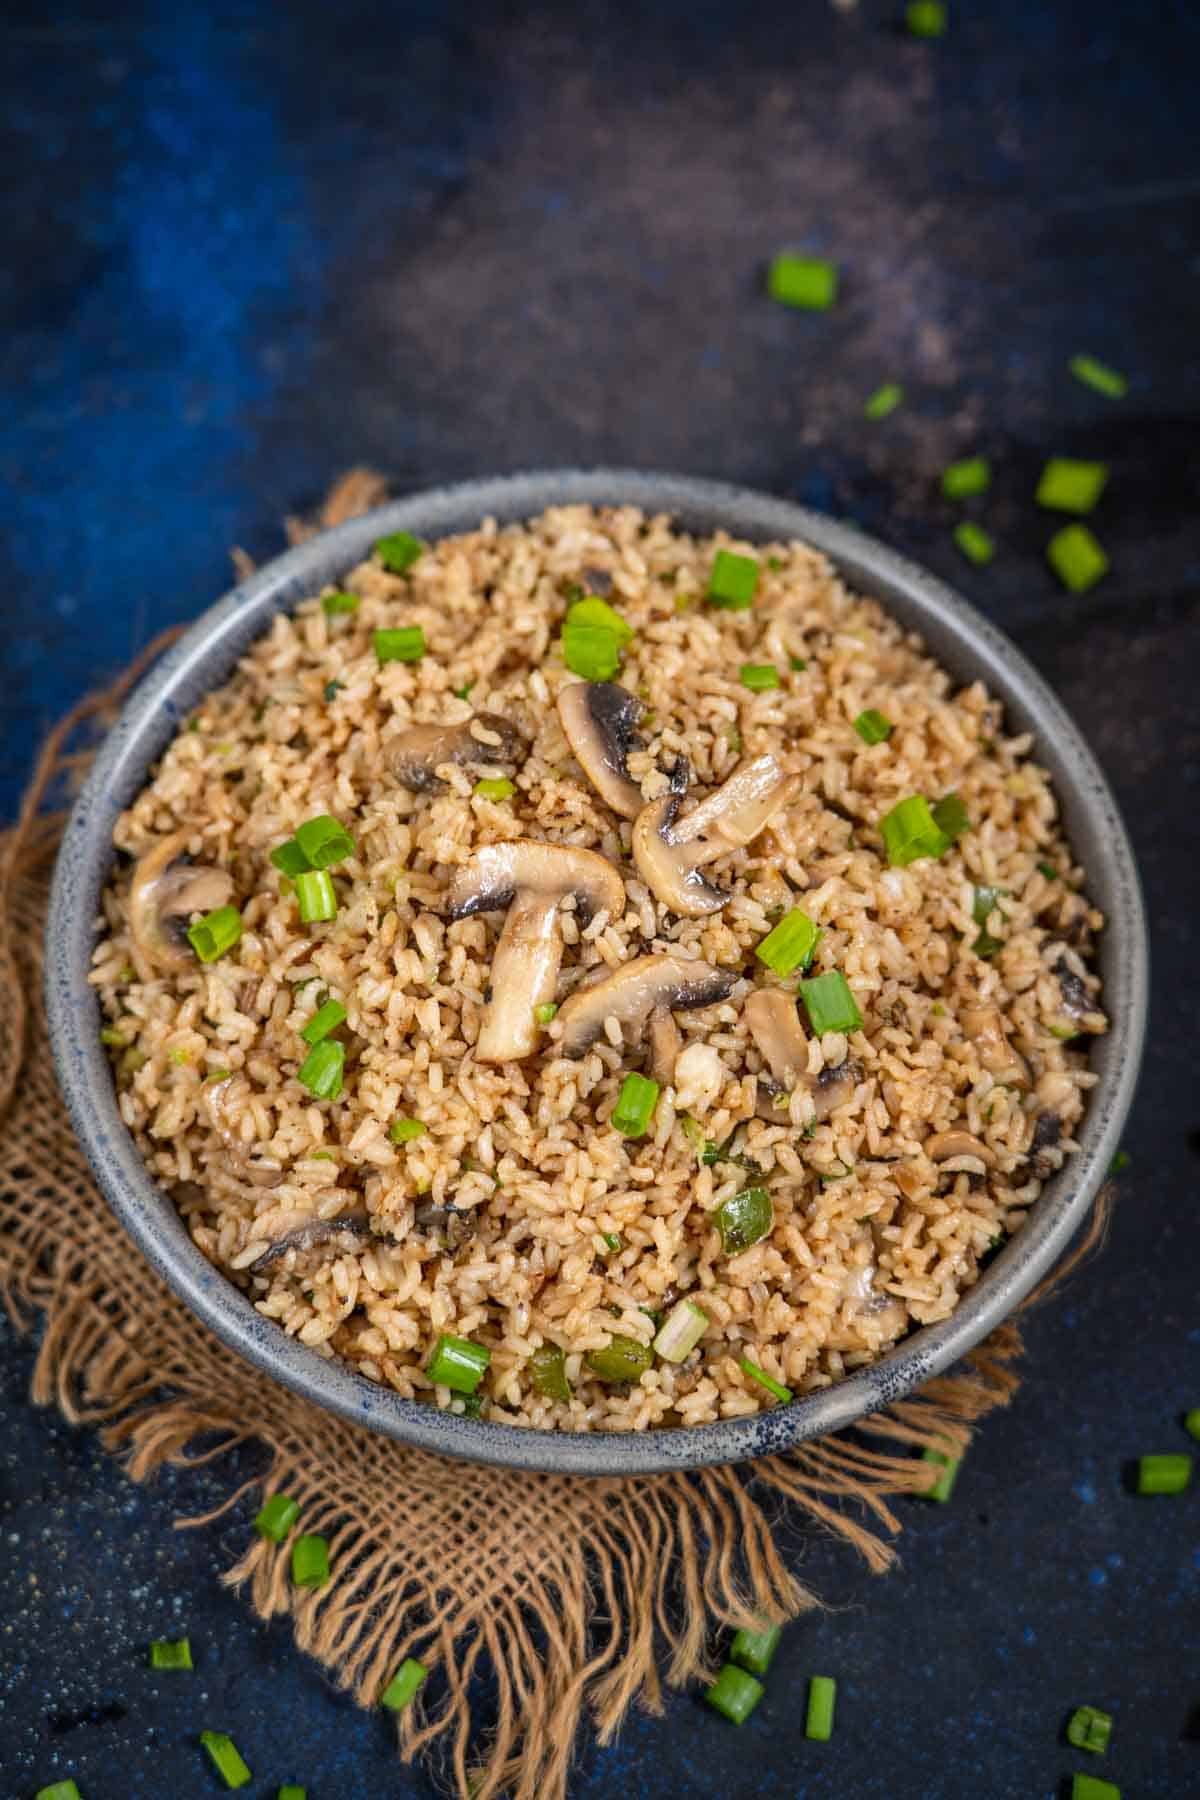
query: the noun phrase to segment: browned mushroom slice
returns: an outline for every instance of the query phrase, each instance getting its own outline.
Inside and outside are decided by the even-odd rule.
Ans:
[[[139,859],[133,870],[128,903],[130,927],[136,949],[150,967],[168,971],[185,969],[195,963],[195,956],[186,938],[186,929],[193,915],[201,915],[228,903],[235,887],[228,871],[186,860],[186,846],[192,833],[183,829],[162,840]]]
[[[588,987],[576,991],[564,1002],[557,1017],[563,1028],[561,1046],[564,1055],[578,1059],[603,1034],[607,1018],[614,1017],[623,1029],[642,1025],[659,1011],[689,1010],[713,1004],[727,998],[739,978],[737,972],[717,969],[701,961],[665,955],[654,955],[633,959]]]
[[[619,815],[634,820],[645,804],[639,785],[630,778],[626,764],[629,751],[637,745],[636,730],[643,708],[637,697],[618,684],[579,682],[564,687],[557,698],[558,715],[574,756],[603,800]]]
[[[370,1221],[366,1214],[353,1213],[330,1219],[306,1218],[274,1239],[247,1267],[250,1274],[262,1273],[293,1251],[302,1253],[346,1238],[345,1248],[372,1235]]]
[[[481,847],[457,873],[449,892],[449,912],[454,919],[506,908],[508,915],[492,960],[491,991],[475,1052],[480,1061],[498,1063],[529,1056],[537,1047],[538,1032],[535,1009],[553,999],[564,943],[557,913],[563,901],[573,894],[584,922],[603,911],[616,918],[624,911],[624,883],[608,861],[590,850],[556,843],[519,840]]]
[[[455,765],[512,763],[518,759],[525,743],[517,729],[501,715],[486,711],[475,714],[467,721],[448,725],[424,724],[413,726],[392,741],[389,753],[392,774],[402,786],[419,793],[432,792],[446,785],[437,773],[438,768],[447,764]],[[498,743],[484,742],[476,727],[498,738]]]
[[[840,1319],[827,1340],[829,1348],[848,1351],[863,1347],[865,1339],[872,1344],[895,1340],[904,1330],[908,1321],[907,1309],[903,1301],[881,1289],[878,1284],[879,1272],[872,1257],[869,1261],[856,1265],[849,1270],[842,1284]]]
[[[675,1065],[682,1048],[682,1036],[672,1013],[665,1008],[660,1007],[651,1014],[649,1027],[650,1065],[651,1076],[663,1088],[673,1083]]]
[[[793,997],[781,989],[759,989],[749,996],[742,1011],[752,1038],[770,1070],[770,1081],[759,1078],[760,1098],[756,1109],[760,1118],[777,1123],[786,1107],[779,1104],[799,1086],[804,1086],[813,1098],[815,1119],[822,1120],[850,1099],[862,1074],[862,1065],[849,1058],[836,1068],[825,1068],[815,1077],[807,1072],[808,1044]]]
[[[981,1066],[995,1077],[998,1083],[1016,1088],[1026,1088],[1031,1084],[1028,1067],[1020,1053],[1014,1050],[1008,1039],[1002,1015],[996,1006],[982,1006],[963,1009],[958,1018],[965,1036],[975,1045]]]
[[[962,1129],[950,1129],[930,1136],[923,1145],[925,1153],[930,1159],[953,1170],[963,1170],[974,1173],[985,1173],[995,1162],[995,1155],[978,1137]]]
[[[632,853],[637,868],[656,898],[672,911],[686,917],[700,917],[720,909],[728,898],[698,874],[701,867],[753,840],[777,810],[790,803],[800,788],[800,778],[785,776],[773,756],[767,754],[740,768],[716,791],[680,821],[677,816],[682,796],[676,790],[649,804],[638,814],[632,833]]]

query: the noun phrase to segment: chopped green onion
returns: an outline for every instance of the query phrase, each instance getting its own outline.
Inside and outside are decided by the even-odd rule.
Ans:
[[[330,704],[344,685],[336,680],[332,680],[326,683],[323,691],[325,701]]]
[[[426,1134],[428,1127],[423,1121],[409,1117],[397,1117],[390,1125],[388,1135],[391,1142],[398,1145],[406,1144],[417,1140]]]
[[[1132,1158],[1126,1151],[1119,1149],[1114,1155],[1108,1169],[1108,1177],[1114,1177],[1122,1173],[1131,1166]]]
[[[882,713],[875,709],[866,709],[853,720],[853,729],[867,745],[873,746],[885,741],[890,735],[894,726]]]
[[[772,665],[761,665],[746,663],[740,666],[739,678],[742,685],[751,691],[759,692],[777,689],[781,686],[781,678],[778,670]]]
[[[326,615],[331,616],[354,613],[360,605],[360,596],[350,591],[336,591],[321,597],[321,606]]]
[[[373,548],[387,570],[395,574],[405,574],[422,555],[424,547],[416,537],[404,530],[386,536],[377,541]]]
[[[181,1047],[172,1047],[168,1052],[168,1059],[174,1066],[187,1066],[190,1060],[188,1051]]]
[[[734,1724],[741,1725],[754,1709],[763,1695],[764,1687],[754,1677],[731,1662],[727,1662],[704,1694],[705,1700]]]
[[[236,946],[242,935],[243,926],[240,912],[233,905],[225,905],[210,912],[187,929],[187,937],[199,959],[206,963],[214,961]]]
[[[300,1504],[292,1497],[282,1493],[276,1493],[267,1500],[254,1521],[256,1530],[264,1537],[275,1543],[282,1543],[300,1517]]]
[[[1078,353],[1070,359],[1068,366],[1073,375],[1082,383],[1110,398],[1122,398],[1127,391],[1128,381],[1124,375],[1086,353]]]
[[[913,795],[899,802],[879,822],[891,866],[904,867],[921,858],[940,857],[950,846],[945,834],[940,830],[927,801],[923,796]]]
[[[793,656],[789,658],[790,669],[794,672],[802,672],[806,670],[808,665],[806,659]]]
[[[630,1337],[620,1334],[614,1334],[607,1345],[589,1352],[585,1359],[588,1367],[603,1381],[615,1383],[633,1383],[652,1365],[653,1354],[649,1347]]]
[[[279,1788],[276,1800],[307,1800],[307,1790],[303,1787],[292,1784],[287,1784]]]
[[[224,1733],[205,1730],[200,1735],[200,1742],[206,1750],[216,1769],[229,1789],[239,1789],[252,1779],[251,1772],[228,1735]]]
[[[772,1395],[779,1402],[785,1404],[790,1403],[793,1398],[792,1390],[776,1380],[749,1358],[743,1357],[740,1362],[742,1372]]]
[[[616,1105],[613,1110],[610,1121],[614,1129],[629,1138],[640,1138],[646,1134],[660,1094],[660,1088],[657,1082],[635,1073],[629,1073],[624,1078]]]
[[[565,1371],[565,1354],[559,1346],[545,1345],[534,1351],[530,1361],[531,1380],[535,1391],[547,1398],[565,1402],[572,1398],[572,1389]]]
[[[767,286],[770,297],[782,305],[808,310],[827,310],[836,301],[838,285],[838,266],[826,260],[781,252],[772,261],[768,270]]]
[[[769,1192],[764,1187],[748,1187],[726,1199],[717,1210],[715,1220],[721,1236],[723,1249],[726,1255],[735,1256],[767,1236],[772,1229],[774,1221],[773,1206]]]
[[[752,607],[761,567],[755,558],[720,548],[715,554],[706,591],[706,599],[717,608],[728,610],[745,610]]]
[[[390,1710],[400,1711],[410,1702],[427,1677],[429,1672],[426,1666],[414,1658],[407,1658],[399,1667],[380,1697],[380,1704]]]
[[[653,1340],[653,1348],[662,1359],[673,1364],[682,1363],[700,1341],[710,1322],[708,1314],[686,1297],[676,1304]]]
[[[1119,1787],[1105,1780],[1087,1774],[1077,1773],[1073,1775],[1070,1800],[1121,1800],[1121,1792]]]
[[[342,1093],[345,1056],[345,1046],[339,1041],[327,1039],[313,1045],[297,1072],[297,1080],[317,1099],[337,1100]]]
[[[912,0],[906,8],[905,16],[907,27],[911,35],[926,38],[938,37],[944,34],[947,26],[947,8],[942,0]]]
[[[337,899],[331,876],[324,870],[310,870],[295,876],[294,881],[296,898],[301,921],[306,924],[332,920],[337,914]]]
[[[589,681],[610,681],[620,668],[619,642],[614,632],[603,626],[573,625],[568,620],[562,630],[562,646],[565,664],[574,673]]]
[[[904,389],[893,381],[882,385],[869,397],[864,406],[864,415],[868,420],[877,421],[887,417],[902,403],[904,396]]]
[[[766,1675],[777,1648],[781,1635],[781,1626],[771,1624],[758,1633],[744,1628],[738,1630],[733,1638],[729,1659],[756,1676]]]
[[[1192,1470],[1192,1457],[1181,1454],[1142,1455],[1137,1464],[1136,1490],[1140,1494],[1175,1494],[1186,1490],[1190,1483]]]
[[[991,480],[991,468],[989,460],[981,456],[976,456],[959,460],[948,465],[943,471],[941,485],[943,495],[950,499],[961,499],[980,494],[988,490]]]
[[[556,1004],[548,1002],[537,1005],[534,1010],[535,1018],[537,1022],[544,1025],[550,1023],[556,1015],[558,1008]]]
[[[317,1044],[325,1038],[347,1018],[347,1009],[340,1000],[330,999],[321,1006],[301,1031],[299,1035],[310,1046]]]
[[[115,1027],[106,1026],[101,1028],[99,1035],[101,1043],[110,1047],[127,1048],[127,1040]]]
[[[443,1333],[438,1338],[426,1372],[434,1384],[448,1387],[452,1392],[469,1395],[474,1394],[491,1361],[491,1350],[470,1340]]]
[[[482,779],[476,783],[473,789],[474,796],[492,802],[502,802],[512,797],[517,791],[514,783],[509,778],[497,778],[495,779]]]
[[[461,1416],[473,1419],[482,1418],[485,1396],[478,1394],[468,1395],[461,1398]]]
[[[178,1641],[158,1640],[152,1641],[150,1645],[150,1666],[157,1669],[177,1669],[192,1670],[193,1665],[189,1640],[186,1636]]]
[[[970,822],[966,809],[957,793],[951,792],[936,803],[930,811],[935,825],[948,840],[952,843],[970,829]]]
[[[800,982],[800,992],[814,1033],[820,1037],[829,1031],[848,1032],[860,1030],[864,1021],[842,972],[834,970]]]
[[[1047,862],[1038,862],[1036,866],[1039,872],[1048,880],[1055,880],[1059,879],[1059,874],[1056,868],[1051,864]]]
[[[1100,498],[1108,479],[1109,469],[1107,464],[1052,457],[1045,464],[1035,496],[1038,503],[1045,508],[1080,514],[1090,513]]]
[[[601,1233],[602,1240],[610,1253],[617,1253],[623,1248],[621,1236],[616,1233]]]
[[[1200,1440],[1200,1409],[1191,1409],[1184,1415],[1183,1424],[1188,1433],[1195,1439]]]
[[[291,839],[271,850],[269,860],[283,875],[294,880],[298,875],[311,871],[312,865],[295,839]]]
[[[330,1577],[330,1570],[327,1541],[322,1535],[312,1534],[299,1536],[293,1544],[291,1556],[291,1569],[293,1582],[298,1586],[316,1588],[325,1585]]]
[[[937,1465],[941,1471],[928,1488],[922,1490],[922,1497],[944,1503],[950,1499],[959,1471],[961,1459],[955,1458],[933,1448],[927,1448],[923,1453],[923,1460],[928,1463]]]
[[[55,1782],[38,1790],[34,1800],[82,1800],[79,1788],[73,1779],[69,1778],[60,1782]]]
[[[454,696],[460,699],[464,700],[468,699],[475,684],[474,682],[468,682],[462,686],[453,690]]]
[[[785,976],[798,968],[803,971],[808,969],[822,932],[801,909],[792,909],[780,920],[755,948],[755,957],[779,975]]]
[[[809,1740],[828,1741],[832,1735],[837,1685],[833,1677],[815,1676],[810,1679],[805,1734]]]
[[[1003,946],[1003,940],[993,937],[987,929],[987,922],[997,905],[998,899],[1009,891],[995,886],[983,885],[975,887],[972,910],[973,921],[982,928],[971,947],[974,954],[987,958],[997,953]]]
[[[582,626],[599,627],[611,631],[616,638],[619,647],[624,648],[635,636],[633,629],[619,612],[598,596],[592,595],[574,601],[568,608],[565,623]]]
[[[307,860],[309,869],[325,870],[349,856],[354,856],[356,847],[354,839],[336,819],[329,815],[319,815],[299,826],[295,833],[295,842]]]
[[[1067,1741],[1077,1748],[1086,1749],[1097,1754],[1102,1754],[1107,1750],[1111,1735],[1113,1721],[1112,1716],[1089,1705],[1078,1707],[1072,1714],[1067,1726]]]
[[[978,566],[984,566],[994,558],[996,546],[993,537],[974,521],[964,520],[954,529],[954,540],[958,547],[967,558]]]
[[[373,648],[380,665],[395,661],[414,664],[423,658],[427,648],[423,627],[419,626],[379,629],[373,631]]]
[[[1069,591],[1078,594],[1086,592],[1107,573],[1110,565],[1106,553],[1087,527],[1073,523],[1056,533],[1047,546],[1046,554],[1052,568]]]

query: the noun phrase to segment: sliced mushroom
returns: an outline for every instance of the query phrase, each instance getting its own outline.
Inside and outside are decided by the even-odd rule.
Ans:
[[[626,764],[629,751],[637,745],[636,730],[643,708],[637,697],[618,684],[579,682],[564,687],[556,700],[559,717],[572,752],[602,799],[619,815],[634,820],[645,804],[639,785],[629,776]]]
[[[285,1174],[278,1166],[256,1163],[251,1157],[247,1146],[227,1120],[226,1106],[233,1075],[216,1082],[206,1082],[200,1092],[212,1126],[226,1147],[220,1159],[226,1169],[234,1178],[252,1186],[273,1189],[282,1183]]]
[[[808,1043],[793,998],[781,989],[761,989],[749,996],[742,1010],[747,1026],[772,1075],[769,1083],[759,1077],[760,1094],[758,1117],[778,1122],[782,1110],[776,1102],[802,1085],[812,1095],[815,1119],[822,1120],[850,1099],[862,1074],[861,1065],[849,1058],[836,1068],[824,1068],[815,1078],[807,1072]]]
[[[980,1064],[1002,1084],[1015,1088],[1028,1088],[1031,1082],[1028,1066],[1020,1053],[1014,1050],[1008,1039],[1001,1013],[994,1005],[963,1009],[958,1018],[964,1034],[976,1047]]]
[[[446,785],[437,773],[438,768],[447,764],[457,765],[510,763],[518,760],[525,742],[513,724],[501,715],[486,711],[474,714],[468,721],[449,725],[424,724],[411,727],[393,741],[389,751],[391,772],[402,786],[419,793],[432,792]],[[477,726],[499,738],[498,744],[484,742],[476,733]]]
[[[720,909],[728,898],[698,874],[701,867],[752,841],[777,810],[791,802],[800,787],[799,777],[785,776],[772,754],[767,754],[740,768],[717,790],[681,820],[676,820],[682,795],[676,790],[649,804],[638,815],[633,827],[632,854],[640,874],[660,902],[681,916],[700,917]]]
[[[948,1162],[957,1163],[960,1158],[969,1159],[971,1164],[982,1164],[985,1170],[993,1165],[995,1160],[994,1154],[977,1136],[960,1129],[951,1129],[946,1131],[935,1133],[926,1140],[923,1147],[926,1155],[933,1161],[944,1164]]]
[[[816,1120],[823,1120],[851,1099],[863,1075],[863,1065],[854,1059],[846,1058],[838,1067],[824,1067],[810,1085],[813,1096]]]
[[[470,1232],[470,1209],[460,1209],[450,1203],[440,1204],[426,1200],[417,1206],[414,1213],[414,1224],[419,1231],[431,1236],[440,1236],[447,1249],[454,1249]]]
[[[364,1213],[353,1213],[330,1219],[307,1217],[273,1240],[247,1267],[251,1274],[261,1273],[281,1260],[292,1251],[305,1252],[343,1238],[359,1241],[372,1235],[369,1217]]]
[[[621,878],[605,858],[581,847],[524,840],[482,846],[458,872],[449,891],[450,917],[459,919],[479,913],[507,909],[508,915],[493,957],[490,995],[475,1051],[479,1061],[497,1063],[529,1056],[537,1047],[538,1033],[535,1009],[553,998],[564,946],[557,910],[572,894],[585,921],[603,910],[615,918],[624,910],[625,890]]]
[[[190,967],[196,959],[186,938],[186,928],[193,915],[204,914],[228,903],[234,890],[233,879],[226,870],[186,861],[186,848],[191,832],[183,829],[167,837],[140,858],[134,867],[128,901],[130,926],[135,945],[150,967],[171,971]]]
[[[841,1323],[831,1332],[827,1341],[830,1348],[847,1351],[863,1347],[863,1322],[870,1320],[870,1341],[892,1341],[902,1333],[908,1322],[907,1309],[903,1301],[879,1289],[877,1285],[878,1271],[873,1259],[850,1268],[842,1286]]]
[[[649,1030],[651,1076],[662,1088],[672,1084],[675,1065],[683,1046],[682,1036],[672,1013],[665,1008],[659,1008],[651,1015]]]
[[[657,1014],[709,1006],[727,998],[739,978],[737,972],[717,969],[701,961],[665,955],[653,955],[633,959],[588,987],[576,991],[562,1005],[557,1016],[563,1028],[561,1052],[568,1057],[579,1058],[603,1034],[607,1018],[615,1017],[622,1028],[640,1026]]]

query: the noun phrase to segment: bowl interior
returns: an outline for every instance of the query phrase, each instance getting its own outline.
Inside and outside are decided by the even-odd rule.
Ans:
[[[138,687],[103,746],[69,819],[56,868],[47,932],[46,999],[55,1060],[72,1118],[105,1197],[150,1262],[209,1327],[271,1377],[353,1421],[425,1449],[523,1469],[605,1475],[652,1472],[753,1458],[831,1430],[891,1403],[952,1363],[1002,1321],[1053,1264],[1083,1220],[1115,1153],[1135,1085],[1146,1015],[1148,962],[1144,917],[1133,855],[1111,793],[1090,751],[1053,693],[1005,637],[929,573],[851,528],[767,495],[684,477],[603,470],[538,473],[463,484],[407,498],[314,538],[268,565],[206,612]],[[749,541],[797,537],[826,552],[850,586],[880,600],[962,682],[980,677],[1004,703],[1013,725],[1036,736],[1035,754],[1053,780],[1076,857],[1089,870],[1089,890],[1108,919],[1098,958],[1112,1030],[1093,1044],[1092,1065],[1099,1076],[1079,1136],[1081,1149],[1044,1191],[1023,1226],[946,1321],[916,1332],[877,1363],[832,1387],[753,1418],[641,1434],[548,1433],[461,1418],[403,1398],[290,1339],[204,1258],[188,1236],[170,1200],[155,1188],[119,1115],[108,1064],[98,1040],[98,1004],[87,982],[99,897],[113,860],[112,829],[187,714],[224,679],[274,616],[345,573],[383,533],[404,529],[429,539],[472,528],[486,515],[508,523],[568,502],[626,503],[669,514],[695,533],[724,529]]]

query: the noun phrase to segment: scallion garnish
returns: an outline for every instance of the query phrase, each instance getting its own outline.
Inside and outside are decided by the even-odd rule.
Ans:
[[[420,540],[405,530],[385,536],[377,541],[373,547],[375,553],[389,572],[396,574],[406,573],[422,555],[424,547]]]
[[[38,1790],[34,1800],[83,1800],[78,1787],[73,1779],[69,1778],[60,1782],[55,1782]]]
[[[322,1041],[347,1018],[347,1009],[340,1000],[330,998],[317,1010],[299,1034],[305,1043],[312,1046]]]
[[[489,1349],[470,1340],[443,1333],[438,1338],[426,1370],[433,1384],[448,1387],[452,1392],[469,1395],[475,1392],[490,1363],[492,1353]]]
[[[880,820],[880,829],[883,836],[890,865],[904,867],[919,859],[941,857],[950,846],[949,841],[936,822],[928,802],[923,796],[913,795],[899,802]]]
[[[660,1088],[657,1082],[635,1073],[629,1073],[624,1078],[617,1102],[610,1119],[613,1128],[628,1138],[640,1138],[646,1134],[660,1094]]]
[[[99,1033],[100,1042],[109,1048],[127,1048],[127,1039],[113,1026],[103,1026]]]
[[[416,1141],[426,1134],[428,1127],[423,1121],[410,1117],[398,1117],[390,1124],[388,1133],[389,1139],[393,1144],[401,1145]]]
[[[988,459],[980,456],[962,459],[950,464],[944,469],[941,480],[941,486],[944,496],[950,499],[962,499],[983,493],[990,487],[991,469]]]
[[[1068,365],[1071,372],[1080,382],[1110,398],[1122,398],[1127,391],[1128,383],[1124,375],[1095,358],[1085,353],[1079,353],[1071,358]]]
[[[770,1234],[774,1221],[773,1205],[768,1190],[759,1186],[745,1188],[726,1199],[716,1211],[715,1222],[720,1233],[725,1254],[734,1257]]]
[[[1192,1469],[1192,1458],[1188,1455],[1171,1453],[1144,1455],[1137,1461],[1136,1490],[1140,1495],[1175,1494],[1185,1491],[1190,1484]]]
[[[789,666],[792,672],[804,672],[807,668],[807,660],[792,655],[789,659]]]
[[[690,1299],[683,1298],[672,1309],[653,1341],[653,1349],[663,1360],[673,1364],[682,1363],[700,1341],[710,1322],[708,1315]]]
[[[207,1752],[214,1766],[223,1779],[227,1788],[236,1789],[243,1787],[252,1779],[251,1772],[227,1733],[206,1730],[200,1733],[200,1742]]]
[[[360,596],[350,591],[335,591],[321,597],[321,606],[326,615],[331,617],[355,612],[360,604]]]
[[[793,1398],[792,1390],[776,1380],[749,1358],[743,1357],[740,1362],[742,1372],[773,1396],[778,1401],[783,1404],[790,1403]]]
[[[298,843],[292,838],[271,850],[269,859],[274,866],[288,878],[293,880],[299,875],[311,870],[312,865]]]
[[[1045,464],[1035,496],[1038,503],[1045,508],[1079,514],[1090,513],[1097,503],[1108,480],[1109,468],[1107,464],[1063,458],[1051,458]]]
[[[1003,941],[992,936],[987,929],[988,920],[997,907],[998,899],[1008,891],[995,886],[981,885],[974,888],[972,912],[973,919],[981,928],[971,947],[973,953],[987,959],[1003,948]]]
[[[380,1704],[390,1710],[400,1711],[409,1703],[428,1676],[428,1668],[417,1659],[407,1658],[399,1667],[380,1696]]]
[[[564,623],[561,640],[565,665],[574,673],[589,681],[610,681],[618,672],[620,665],[620,649],[617,637],[608,627]]]
[[[301,922],[307,924],[332,920],[337,914],[337,899],[331,876],[324,870],[308,870],[294,877],[295,893]]]
[[[317,816],[298,826],[293,840],[307,860],[308,868],[312,870],[326,870],[347,857],[355,854],[355,840],[338,820],[327,814]]]
[[[306,1534],[297,1538],[292,1546],[291,1559],[292,1582],[299,1587],[317,1588],[326,1584],[330,1577],[330,1569],[327,1540],[320,1534]]]
[[[1047,545],[1046,554],[1052,568],[1069,591],[1078,594],[1086,592],[1107,573],[1110,565],[1106,553],[1087,527],[1079,524],[1072,524],[1057,532]]]
[[[1111,1735],[1113,1721],[1111,1715],[1089,1705],[1076,1708],[1067,1724],[1067,1741],[1077,1748],[1086,1749],[1096,1754],[1102,1754],[1107,1750]]]
[[[885,741],[890,735],[894,726],[882,713],[875,709],[865,709],[853,720],[853,728],[866,745],[873,746]]]
[[[1122,1173],[1131,1166],[1132,1158],[1124,1149],[1118,1149],[1111,1160],[1108,1171],[1108,1177],[1114,1177]]]
[[[316,1099],[337,1100],[342,1093],[345,1056],[345,1046],[337,1040],[325,1039],[312,1047],[297,1072],[297,1079]]]
[[[651,1349],[633,1338],[620,1334],[614,1334],[607,1345],[588,1352],[585,1360],[591,1371],[604,1381],[614,1383],[633,1383],[652,1365],[653,1355]]]
[[[837,1684],[833,1677],[815,1676],[810,1679],[805,1735],[809,1740],[828,1741],[832,1734],[834,1719]]]
[[[254,1522],[256,1530],[263,1536],[273,1542],[280,1543],[285,1539],[299,1518],[300,1504],[288,1494],[276,1493],[265,1502]]]
[[[731,1662],[726,1662],[714,1681],[705,1691],[704,1698],[714,1708],[734,1724],[741,1725],[754,1709],[764,1693],[763,1685],[751,1675]]]
[[[793,909],[780,920],[755,948],[756,957],[780,976],[786,976],[796,969],[807,970],[823,931],[801,910]]]
[[[938,1466],[940,1473],[928,1488],[921,1490],[922,1497],[944,1503],[950,1499],[959,1471],[961,1460],[933,1448],[927,1448],[923,1453],[923,1461]]]
[[[186,1636],[177,1641],[157,1640],[151,1642],[149,1660],[150,1666],[156,1669],[177,1669],[192,1670],[193,1665],[189,1640]]]
[[[215,961],[237,945],[242,935],[243,925],[240,912],[233,905],[225,905],[215,909],[187,928],[187,937],[199,959],[206,963]]]
[[[286,1784],[278,1789],[277,1800],[307,1800],[307,1790],[300,1786],[292,1784]]]
[[[978,566],[984,566],[994,558],[996,546],[991,535],[974,521],[964,520],[958,524],[953,534],[956,545],[968,559]]]
[[[740,666],[739,677],[741,685],[754,692],[769,691],[781,687],[781,677],[778,670],[772,665],[764,665],[745,663]]]
[[[1043,875],[1045,879],[1053,881],[1059,879],[1059,874],[1056,868],[1051,864],[1047,862],[1039,861],[1036,866],[1039,872]]]
[[[781,1637],[781,1626],[771,1624],[758,1633],[744,1628],[738,1630],[733,1639],[730,1650],[730,1660],[758,1677],[767,1673]]]
[[[1070,1800],[1121,1800],[1120,1788],[1106,1780],[1083,1773],[1075,1773],[1072,1778]]]
[[[1200,1440],[1200,1409],[1191,1409],[1184,1415],[1183,1424],[1188,1433],[1195,1439]]]
[[[533,1388],[544,1397],[559,1401],[570,1401],[572,1390],[565,1371],[565,1354],[559,1346],[545,1345],[536,1349],[530,1359],[530,1374]]]
[[[891,381],[882,385],[870,395],[864,406],[864,415],[868,420],[877,421],[887,417],[900,406],[904,397],[904,389],[898,384]]]
[[[837,969],[815,977],[803,980],[800,984],[800,992],[814,1033],[819,1037],[830,1031],[845,1033],[862,1029],[863,1019],[843,974]]]
[[[414,664],[423,658],[427,648],[423,627],[415,626],[374,630],[373,635],[373,648],[380,665],[395,661]]]
[[[493,803],[500,803],[512,797],[517,791],[514,783],[508,778],[480,779],[473,788],[474,796]]]
[[[838,266],[826,260],[781,252],[769,264],[767,284],[769,296],[783,305],[806,310],[827,310],[836,301],[838,285]]]
[[[619,1253],[623,1246],[619,1233],[601,1233],[606,1249],[612,1254]]]
[[[753,557],[719,548],[715,554],[706,591],[706,598],[711,605],[724,610],[746,610],[753,605],[761,566]]]
[[[537,1005],[534,1009],[534,1014],[537,1022],[544,1025],[550,1023],[556,1015],[558,1009],[555,1003],[547,1002]]]

